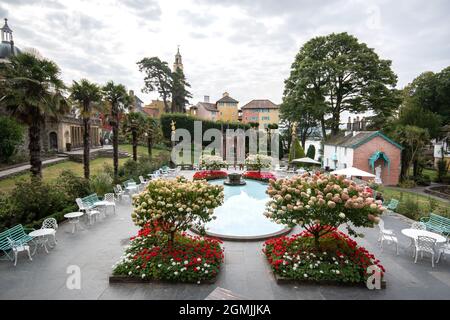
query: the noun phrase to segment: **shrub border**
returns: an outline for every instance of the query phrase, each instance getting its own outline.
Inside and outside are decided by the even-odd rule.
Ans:
[[[153,283],[176,284],[194,284],[198,285],[198,283],[196,282],[170,281],[168,280],[158,279],[143,279],[139,277],[134,276],[120,275],[110,275],[109,278],[109,284],[118,283]],[[214,284],[217,280],[219,273],[220,275],[220,270],[219,272],[214,278],[200,281],[200,284]]]
[[[305,284],[326,285],[330,286],[351,287],[366,287],[366,284],[363,282],[356,283],[348,282],[344,282],[332,280],[303,280],[283,277],[278,275],[271,269],[271,272],[273,275],[277,284],[281,285],[290,284],[297,284],[301,285]],[[381,281],[381,289],[386,289],[387,283],[384,277]],[[267,263],[270,265],[266,259]]]

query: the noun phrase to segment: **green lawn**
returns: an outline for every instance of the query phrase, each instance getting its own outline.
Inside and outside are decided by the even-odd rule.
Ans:
[[[132,154],[132,145],[128,144],[122,144],[124,145],[119,145],[119,150],[126,152],[128,152],[131,156]],[[148,155],[147,147],[142,146],[138,146],[137,152],[139,157],[139,155]],[[167,150],[159,149],[153,149],[152,152],[152,156],[156,156],[160,154],[161,153],[167,152]]]
[[[64,170],[69,170],[73,171],[76,175],[83,176],[83,164],[71,161],[65,161],[67,162],[58,163],[49,167],[43,168],[43,180],[47,182],[55,180],[60,174]],[[28,179],[30,175],[28,172],[6,179],[0,181],[0,191],[9,191],[14,187],[15,183],[18,179]],[[113,158],[98,158],[90,161],[90,167],[91,175],[94,175],[102,170],[105,164],[113,165]],[[131,145],[120,145],[118,149],[131,153],[132,147]],[[138,149],[138,155],[147,155],[147,148],[139,146]],[[153,149],[153,155],[155,156],[163,152],[168,152],[160,149]],[[127,159],[119,159],[119,165],[123,164]]]
[[[394,187],[380,187],[379,191],[384,195],[385,200],[390,200],[388,199],[394,198],[403,202],[410,200],[418,203],[420,214],[422,216],[428,216],[431,210],[430,207],[430,197],[426,195],[419,194],[411,192],[404,191]],[[450,207],[448,203],[439,200],[435,200],[436,207],[435,212],[448,216],[450,215]],[[404,214],[408,216],[408,213],[404,212],[398,212]]]

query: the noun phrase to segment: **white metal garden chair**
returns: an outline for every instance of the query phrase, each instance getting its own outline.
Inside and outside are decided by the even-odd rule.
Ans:
[[[122,202],[124,198],[125,197],[129,199],[129,195],[126,194],[119,184],[118,184],[113,188],[116,195],[119,200],[120,201]]]
[[[149,182],[148,180],[144,179],[145,178],[141,175],[140,177],[139,175],[139,179],[141,183],[141,185],[146,186]]]
[[[424,252],[432,254],[431,255],[432,268],[433,266],[434,268],[434,262],[436,243],[436,239],[430,237],[422,236],[418,236],[418,238],[415,242],[415,258],[414,263],[417,263],[417,259],[420,251],[421,256],[421,260],[423,258],[423,254]]]
[[[114,214],[116,214],[116,210],[115,195],[112,193],[106,193],[104,196],[104,201],[108,202],[105,209],[106,210],[109,208],[107,207],[112,207],[113,209]]]
[[[383,249],[383,244],[385,240],[388,244],[395,244],[396,248],[396,252],[397,256],[399,254],[398,245],[398,239],[395,234],[393,230],[387,229],[385,229],[384,225],[384,221],[381,219],[379,219],[378,226],[380,231],[378,241],[380,244],[381,252]]]
[[[28,244],[19,244],[14,241],[11,238],[7,237],[8,241],[12,249],[14,256],[14,266],[16,266],[17,262],[18,253],[26,251],[31,262],[32,260],[31,254],[30,252],[30,248]]]
[[[426,225],[422,222],[414,222],[411,226],[412,229],[422,230],[426,230]]]
[[[89,208],[84,205],[81,199],[82,198],[76,198],[76,202],[78,206],[80,211],[84,212],[88,220],[88,224],[92,224],[92,220],[96,221],[98,216],[100,213],[100,211],[95,209]]]
[[[445,255],[450,255],[450,236],[447,240],[447,242],[439,248],[438,252],[438,256],[436,262],[436,263],[440,263],[439,262],[441,255],[444,255],[444,259],[445,259]]]
[[[56,231],[58,228],[58,224],[56,219],[54,218],[46,218],[43,222],[41,228],[42,229],[52,229],[55,231],[51,234],[53,238],[53,242],[56,246],[57,242],[56,235]]]

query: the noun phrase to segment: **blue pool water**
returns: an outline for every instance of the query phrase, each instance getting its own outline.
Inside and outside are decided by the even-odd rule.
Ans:
[[[266,184],[251,180],[246,180],[247,184],[243,186],[229,186],[223,185],[223,180],[212,180],[211,184],[224,186],[224,204],[214,210],[214,215],[218,218],[206,224],[206,231],[212,233],[224,236],[237,236],[250,237],[261,236],[281,231],[285,228],[284,227],[271,221],[263,215],[265,209],[265,205],[269,199],[268,195],[265,192],[267,188]]]

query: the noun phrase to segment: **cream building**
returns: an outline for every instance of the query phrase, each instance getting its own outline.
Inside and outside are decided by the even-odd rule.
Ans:
[[[229,96],[228,92],[225,92],[222,97],[215,103],[211,103],[209,100],[209,96],[204,96],[204,101],[196,103],[198,104],[191,107],[189,111],[191,115],[195,116],[201,119],[208,120],[216,121],[218,120],[230,122],[237,122],[239,115],[238,105],[238,101],[234,99]]]

